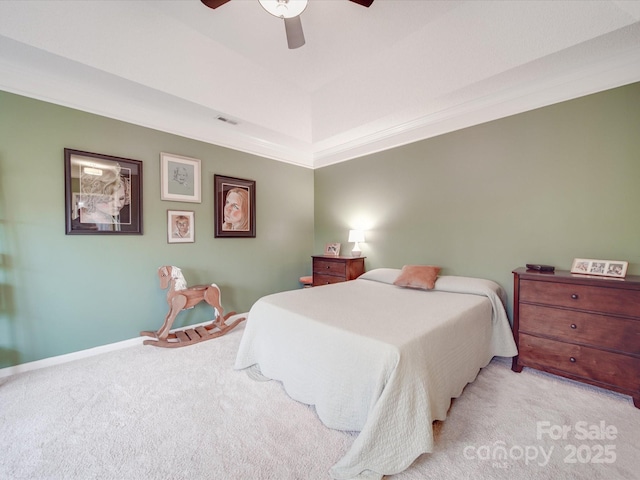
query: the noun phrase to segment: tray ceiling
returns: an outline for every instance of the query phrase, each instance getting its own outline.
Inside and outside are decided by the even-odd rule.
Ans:
[[[369,9],[345,0],[311,0],[301,17],[307,45],[295,50],[288,50],[282,20],[265,13],[257,0],[233,0],[213,11],[197,0],[77,1],[0,1],[0,89],[293,164],[317,168],[502,117],[630,83],[640,81],[640,1],[469,1],[375,0]]]

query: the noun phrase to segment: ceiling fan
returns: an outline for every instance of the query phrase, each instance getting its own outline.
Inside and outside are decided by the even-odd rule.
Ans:
[[[258,0],[264,9],[269,13],[279,18],[284,18],[285,30],[289,49],[295,49],[305,45],[305,40],[301,22],[300,15],[306,8],[308,0]],[[203,4],[210,8],[215,9],[230,1],[231,0],[201,0]],[[371,5],[374,0],[348,0],[354,3],[367,7]]]

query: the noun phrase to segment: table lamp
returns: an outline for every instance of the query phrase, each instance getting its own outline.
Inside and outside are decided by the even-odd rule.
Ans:
[[[365,242],[364,236],[364,232],[361,230],[350,230],[349,233],[348,242],[354,242],[355,244],[352,251],[352,257],[358,257],[362,254],[359,246],[359,242]]]

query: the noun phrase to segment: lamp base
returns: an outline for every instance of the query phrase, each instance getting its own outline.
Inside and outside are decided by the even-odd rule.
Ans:
[[[354,257],[360,257],[361,255],[361,251],[355,251],[355,250],[351,252],[351,256]]]

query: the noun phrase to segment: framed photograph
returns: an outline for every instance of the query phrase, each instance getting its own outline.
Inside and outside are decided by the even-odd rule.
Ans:
[[[160,153],[161,175],[161,200],[201,203],[201,161],[197,159],[165,153]]]
[[[214,195],[215,237],[256,237],[256,181],[218,175],[214,175]]]
[[[78,234],[107,235],[142,234],[142,162],[140,161],[65,148],[64,153],[65,185],[65,226],[67,235]]]
[[[340,249],[341,245],[340,243],[326,243],[325,248],[324,255],[331,256],[339,256]]]
[[[572,264],[571,273],[577,274],[594,275],[612,277],[625,278],[628,266],[628,262],[624,261],[585,259],[575,258]]]
[[[173,210],[167,210],[167,235],[168,243],[195,243],[195,211]]]

